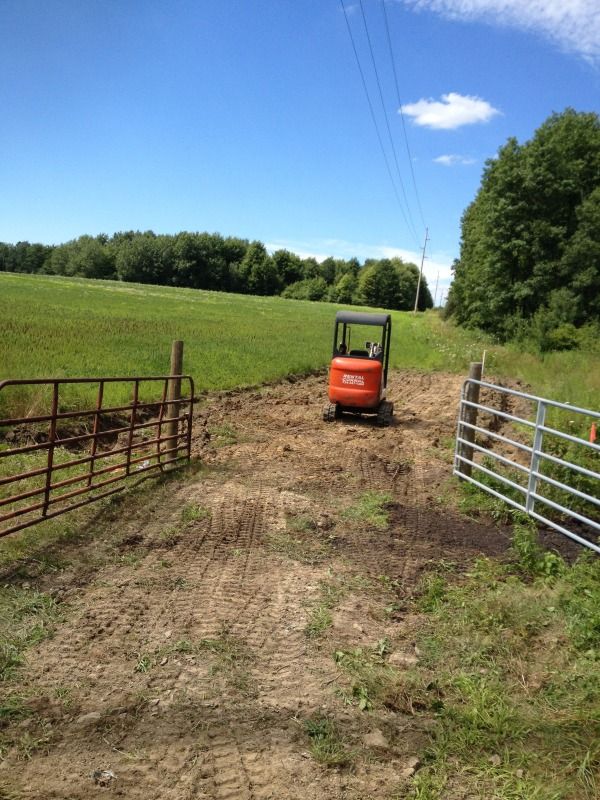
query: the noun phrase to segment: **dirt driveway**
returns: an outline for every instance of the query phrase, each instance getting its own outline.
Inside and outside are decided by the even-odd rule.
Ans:
[[[440,500],[450,473],[447,444],[454,431],[460,376],[398,372],[392,375],[390,396],[396,403],[396,424],[384,431],[361,419],[325,424],[321,419],[326,379],[317,377],[209,398],[199,410],[193,445],[203,464],[196,472],[172,479],[96,516],[60,571],[39,575],[34,586],[59,598],[65,613],[53,636],[29,651],[19,688],[36,714],[10,723],[13,745],[0,765],[0,798],[83,799],[109,796],[163,800],[211,799],[313,800],[409,797],[411,779],[436,724],[432,716],[400,696],[380,702],[355,692],[349,660],[373,653],[400,682],[418,660],[413,634],[419,622],[406,603],[423,572],[442,559],[464,566],[475,553],[499,554],[507,546],[502,530],[463,517]]]

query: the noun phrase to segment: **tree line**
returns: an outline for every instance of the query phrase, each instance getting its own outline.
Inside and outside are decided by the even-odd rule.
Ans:
[[[116,233],[111,238],[104,234],[94,237],[85,235],[66,243],[54,246],[24,242],[13,244],[0,243],[0,271],[74,276],[260,295],[280,295],[287,298],[363,305],[402,310],[413,309],[417,289],[419,272],[417,266],[401,259],[369,259],[362,264],[355,258],[343,259],[328,258],[319,263],[315,258],[303,258],[283,248],[269,255],[263,243],[212,233],[181,232],[175,235],[159,235],[152,232],[129,231]],[[433,307],[433,302],[424,277],[419,294],[419,310]]]
[[[512,137],[500,148],[497,158],[487,160],[478,194],[463,214],[460,258],[454,263],[454,278],[445,312],[460,324],[489,331],[501,340],[533,341],[541,350],[568,349],[597,336],[600,323],[600,120],[599,115],[568,110],[547,119],[528,142],[520,144]]]

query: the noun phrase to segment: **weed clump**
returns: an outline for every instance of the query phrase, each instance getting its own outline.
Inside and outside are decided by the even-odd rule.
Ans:
[[[185,525],[190,523],[210,518],[211,514],[209,509],[194,503],[190,503],[185,505],[181,513],[181,522]]]
[[[310,741],[309,747],[311,754],[316,761],[328,767],[342,767],[348,765],[353,760],[353,753],[348,750],[334,723],[326,718],[307,719],[304,725],[305,731]]]
[[[400,713],[413,714],[417,711],[436,706],[437,701],[435,684],[422,685],[417,677],[408,673],[402,673],[386,662],[386,657],[389,651],[389,643],[383,639],[372,649],[357,648],[350,650],[339,650],[335,652],[334,659],[337,665],[349,677],[349,687],[340,689],[339,693],[346,703],[357,705],[363,711],[384,707]]]
[[[380,529],[385,530],[389,524],[389,517],[388,508],[391,503],[393,498],[390,494],[385,492],[367,491],[358,498],[356,503],[346,509],[343,513],[344,518]]]
[[[333,618],[331,613],[348,594],[356,590],[364,590],[370,586],[369,580],[359,575],[332,575],[331,579],[319,581],[319,595],[315,604],[309,607],[308,614],[309,619],[305,631],[306,635],[310,638],[316,638],[322,635],[333,623]]]

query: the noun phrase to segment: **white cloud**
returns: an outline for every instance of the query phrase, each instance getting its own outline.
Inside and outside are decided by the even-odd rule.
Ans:
[[[331,252],[319,252],[317,244],[313,249],[309,243],[281,240],[279,241],[265,243],[266,250],[271,254],[278,250],[287,250],[293,253],[303,259],[309,258],[313,258],[320,263],[334,254]]]
[[[432,160],[436,163],[449,167],[457,165],[471,165],[476,163],[475,159],[455,154],[448,154],[439,156]]]
[[[403,105],[403,112],[413,118],[417,125],[437,129],[453,129],[470,124],[487,122],[494,116],[500,113],[491,104],[479,97],[466,95],[467,96],[452,92],[442,95],[441,101],[430,99],[421,99],[415,103]]]
[[[405,4],[419,9],[434,11],[454,19],[475,20],[505,26],[509,26],[542,34],[556,43],[566,50],[577,53],[592,62],[600,62],[600,9],[597,0],[399,0]]]

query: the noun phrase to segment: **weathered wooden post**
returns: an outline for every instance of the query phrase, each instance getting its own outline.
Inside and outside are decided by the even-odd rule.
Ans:
[[[471,461],[473,460],[474,450],[471,445],[475,439],[475,431],[470,427],[461,424],[459,427],[459,435],[467,443],[461,443],[458,451],[460,456]],[[462,404],[461,423],[466,423],[473,426],[477,424],[478,409],[473,406]],[[469,382],[466,389],[465,400],[471,403],[479,403],[480,391],[480,387],[478,383]],[[482,376],[482,362],[471,362],[469,372],[469,381],[480,381]],[[472,465],[458,459],[458,472],[464,476],[471,477],[472,471]]]
[[[175,437],[167,440],[166,449],[170,450],[174,448],[173,452],[168,453],[167,461],[177,458],[177,450],[179,429],[180,403],[174,402],[181,399],[181,377],[175,377],[169,380],[169,387],[167,399],[170,403],[167,408],[167,414],[166,437]],[[183,341],[177,340],[172,342],[170,373],[171,376],[181,376],[183,369]]]

